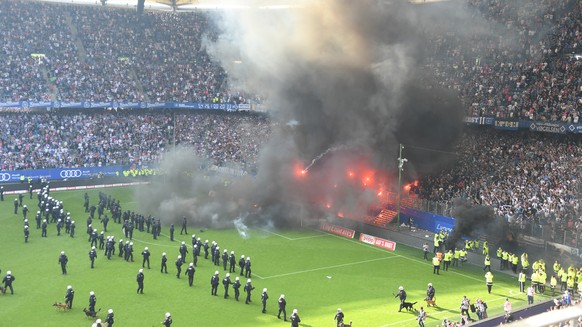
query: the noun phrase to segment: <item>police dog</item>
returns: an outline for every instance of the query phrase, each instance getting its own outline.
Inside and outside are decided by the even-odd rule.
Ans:
[[[343,327],[352,327],[352,322],[351,320],[349,324],[346,324],[342,322],[340,326]]]
[[[56,302],[52,305],[55,307],[59,310],[64,310],[62,311],[69,310],[69,308],[67,304],[65,303]]]
[[[96,311],[91,311],[84,308],[83,311],[86,315],[87,318],[93,318],[93,319],[97,318],[97,314],[99,313],[101,309],[100,309]]]
[[[412,307],[418,302],[403,302],[402,307],[402,308],[408,310],[406,311],[416,310]]]
[[[437,306],[436,302],[436,298],[432,297],[434,298],[432,300],[426,299],[425,300],[427,304],[427,308],[428,307],[432,306],[435,307]]]

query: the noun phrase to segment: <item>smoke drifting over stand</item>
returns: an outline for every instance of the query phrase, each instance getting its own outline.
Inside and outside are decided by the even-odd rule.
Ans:
[[[283,10],[266,10],[254,9],[224,12],[216,19],[222,30],[219,41],[205,43],[206,48],[228,71],[231,85],[264,96],[267,102],[262,105],[277,123],[269,141],[260,154],[258,174],[255,178],[234,181],[228,188],[219,187],[222,181],[194,176],[191,182],[170,176],[155,183],[152,191],[137,196],[151,210],[173,219],[187,212],[198,223],[215,226],[232,226],[234,219],[254,210],[244,221],[277,226],[294,225],[300,210],[305,220],[323,216],[315,204],[329,203],[332,208],[341,203],[342,210],[359,215],[365,214],[366,208],[377,200],[371,191],[346,180],[346,170],[355,169],[360,179],[366,170],[371,172],[363,183],[383,183],[394,190],[395,184],[389,175],[396,168],[399,143],[408,143],[451,152],[461,131],[462,109],[457,96],[432,84],[429,78],[431,72],[421,72],[427,37],[419,30],[423,23],[423,16],[416,7],[405,1],[333,0],[315,2],[307,7]],[[447,158],[438,153],[410,154],[406,172],[426,172],[442,164]],[[175,165],[184,160],[183,166],[190,167],[197,165],[189,156],[174,155],[170,159]],[[342,148],[325,155],[306,172],[302,170],[321,154],[333,148]],[[189,191],[183,193],[175,187]]]
[[[508,223],[502,218],[495,215],[491,207],[476,205],[471,205],[468,200],[456,199],[453,202],[453,207],[452,216],[456,218],[455,226],[447,242],[447,249],[454,249],[458,242],[461,241],[462,237],[475,238],[480,235],[487,235],[491,245],[498,242],[513,242],[514,238],[510,231]]]

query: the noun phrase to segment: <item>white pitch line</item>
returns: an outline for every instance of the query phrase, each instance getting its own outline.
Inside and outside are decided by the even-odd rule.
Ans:
[[[321,235],[317,235],[309,236],[294,238],[293,237],[292,241],[301,240],[317,238],[326,237],[331,235],[327,234],[323,234]]]
[[[293,239],[277,233],[269,231],[265,229],[261,229],[261,231],[275,235],[290,241],[293,241]]]
[[[269,279],[283,277],[288,276],[305,273],[323,270],[330,269],[338,268],[342,267],[355,265],[359,264],[372,262],[376,261],[392,259],[400,256],[396,255],[395,256],[379,258],[349,263],[337,265],[323,267],[305,270],[288,273],[270,276],[264,277],[261,279]]]

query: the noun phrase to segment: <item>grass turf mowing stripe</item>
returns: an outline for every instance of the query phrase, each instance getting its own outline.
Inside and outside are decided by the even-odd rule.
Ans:
[[[304,270],[288,273],[275,275],[271,276],[263,277],[260,279],[269,279],[289,276],[299,274],[317,271],[328,269],[331,269],[343,267],[356,265],[366,263],[383,260],[386,260],[401,257],[398,255],[393,255],[393,256],[381,258],[366,260],[355,262],[336,265],[317,268],[312,269]]]

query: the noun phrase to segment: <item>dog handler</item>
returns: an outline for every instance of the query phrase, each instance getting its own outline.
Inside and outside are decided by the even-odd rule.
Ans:
[[[394,296],[397,297],[400,299],[400,304],[399,311],[397,312],[401,312],[404,303],[406,299],[407,295],[403,287],[404,286],[400,286],[399,288],[399,292]]]

